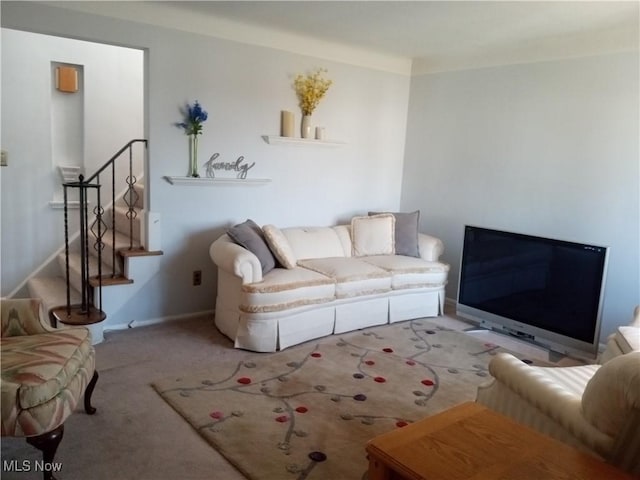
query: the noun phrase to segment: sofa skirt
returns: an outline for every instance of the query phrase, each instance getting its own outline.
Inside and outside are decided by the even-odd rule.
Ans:
[[[396,294],[389,297],[389,323],[393,323],[413,319],[425,317],[434,317],[444,313],[444,309],[445,295],[444,288],[440,288],[436,291],[419,289],[413,290],[397,290],[393,292]]]
[[[355,302],[340,303],[335,306],[336,314],[334,329],[333,333],[342,333],[369,327],[388,323],[389,315],[389,299],[386,297],[365,299],[360,298]]]
[[[229,308],[233,303],[224,301],[219,295],[216,310],[215,323],[219,330],[233,341],[236,348],[259,352],[273,352],[314,339],[364,328],[418,318],[439,316],[442,312],[444,297],[444,288],[395,290],[384,294],[338,300],[322,305],[309,305],[285,311],[250,313]]]

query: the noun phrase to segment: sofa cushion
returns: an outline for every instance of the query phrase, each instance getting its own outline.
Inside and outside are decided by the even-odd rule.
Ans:
[[[640,352],[632,352],[612,359],[599,368],[587,384],[582,397],[582,408],[586,419],[600,430],[611,436],[616,436],[622,429],[634,410],[640,410]]]
[[[345,224],[343,225],[337,225],[332,227],[338,238],[341,243],[342,248],[345,256],[349,257],[352,256],[351,228],[350,224]]]
[[[59,395],[81,368],[93,354],[90,332],[85,328],[58,329],[54,332],[12,337],[2,337],[1,341],[2,385],[2,403],[7,406],[17,402],[18,409],[29,409],[45,403]],[[17,398],[5,398],[6,387],[16,385]]]
[[[420,210],[412,212],[369,212],[369,215],[378,215],[382,213],[388,213],[393,215],[395,219],[395,228],[394,232],[395,248],[395,254],[416,257],[420,257],[418,236],[419,232],[419,220]]]
[[[264,239],[261,228],[251,220],[249,219],[242,223],[235,225],[227,230],[228,236],[236,243],[242,246],[253,253],[259,259],[262,269],[263,275],[275,268],[276,264],[275,258]]]
[[[343,298],[384,293],[391,290],[391,277],[390,273],[355,257],[334,257],[330,258],[299,260],[298,265],[333,279],[335,283],[336,298]]]
[[[331,278],[316,272],[300,267],[296,267],[292,269],[275,268],[260,282],[242,285],[240,305],[240,311],[248,313],[261,313],[276,312],[304,306],[329,302],[335,299],[335,281]]]
[[[438,262],[431,262],[418,258],[401,255],[382,255],[380,256],[371,256],[363,258],[363,261],[390,272],[392,276],[391,283],[391,287],[395,290],[411,288],[434,287],[439,287],[446,284],[449,269],[449,265]]]
[[[346,255],[343,248],[343,244],[337,232],[331,227],[290,227],[281,229],[283,234],[286,238],[297,260],[312,258],[339,257],[343,257]]]
[[[282,266],[288,269],[293,269],[296,265],[296,257],[288,241],[280,229],[273,225],[265,225],[263,228],[263,232],[268,246]]]
[[[391,255],[395,253],[395,217],[390,214],[381,214],[370,216],[361,216],[353,217],[351,223],[352,247],[352,255],[357,257],[361,256],[376,255]]]

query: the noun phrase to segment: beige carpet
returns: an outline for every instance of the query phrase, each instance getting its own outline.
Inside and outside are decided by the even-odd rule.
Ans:
[[[426,320],[416,320],[333,336],[291,348],[276,354],[248,354],[242,359],[219,363],[202,371],[155,381],[154,387],[209,443],[251,480],[290,479],[361,479],[366,471],[367,463],[364,448],[367,441],[377,435],[423,418],[462,402],[475,399],[477,386],[488,379],[487,365],[492,356],[505,349],[491,343],[483,343],[468,335],[439,326]]]

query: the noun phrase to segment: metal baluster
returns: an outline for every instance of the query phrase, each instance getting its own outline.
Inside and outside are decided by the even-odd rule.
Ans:
[[[70,287],[69,270],[70,272],[69,263],[69,238],[68,215],[68,193],[67,191],[68,185],[64,183],[63,188],[64,210],[64,226],[65,248],[65,268],[66,290],[66,310],[67,316],[71,316],[71,298]]]
[[[111,225],[112,225],[111,229],[112,253],[112,278],[116,278],[116,232],[115,193],[116,186],[115,181],[116,174],[115,165],[114,161],[111,166],[111,209],[112,218]]]
[[[95,212],[98,229],[96,245],[97,245],[98,269],[99,310],[102,310],[102,252],[104,248],[104,242],[102,241],[103,233],[102,229],[103,225],[102,217],[104,212],[101,202],[101,188],[100,188],[99,179],[96,189],[97,206],[96,207]],[[115,272],[115,263],[113,269]],[[93,302],[95,305],[95,297]]]
[[[135,203],[133,197],[133,184],[135,184],[135,180],[133,176],[132,167],[132,154],[133,150],[131,145],[129,151],[129,174],[127,179],[129,198],[129,206],[128,210],[129,224],[129,250],[133,250],[133,224],[136,213],[135,214],[134,205]]]
[[[87,259],[88,254],[87,245],[88,241],[87,237],[86,224],[87,219],[86,190],[83,179],[85,178],[80,174],[79,190],[80,210],[80,244],[81,266],[81,308],[82,312],[87,312],[87,302],[88,302],[86,285],[88,280]]]

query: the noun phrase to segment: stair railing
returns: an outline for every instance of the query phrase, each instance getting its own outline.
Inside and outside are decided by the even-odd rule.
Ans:
[[[66,306],[54,308],[51,314],[54,324],[58,321],[67,324],[92,324],[103,320],[107,317],[102,308],[102,282],[118,278],[117,265],[116,231],[127,231],[116,227],[116,161],[128,152],[127,174],[124,180],[126,188],[123,199],[127,206],[126,217],[128,221],[128,250],[134,250],[133,232],[134,222],[137,215],[135,209],[139,196],[135,189],[137,179],[133,172],[133,146],[138,143],[144,144],[146,153],[147,139],[133,139],[114,154],[107,162],[88,178],[80,175],[78,181],[63,183],[65,254],[66,297]],[[69,190],[77,190],[79,199],[79,244],[81,279],[81,305],[71,305],[69,213]],[[102,187],[101,178],[107,177],[110,187],[109,204],[111,211],[111,228],[104,222],[105,210],[102,199]],[[105,247],[104,237],[111,229],[111,272],[103,273],[102,253]],[[90,266],[90,247],[96,252],[97,270],[93,276]],[[94,192],[95,204],[89,217],[89,194]],[[98,302],[96,306],[96,290]]]

